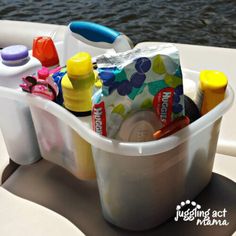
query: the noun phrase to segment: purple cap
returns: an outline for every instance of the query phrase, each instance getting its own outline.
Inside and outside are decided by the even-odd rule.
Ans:
[[[1,52],[1,56],[4,61],[14,61],[24,59],[28,57],[28,50],[26,46],[22,45],[12,45],[14,46],[5,47]]]

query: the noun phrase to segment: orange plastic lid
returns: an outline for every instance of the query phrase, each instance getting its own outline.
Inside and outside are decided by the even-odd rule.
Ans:
[[[57,52],[53,41],[50,37],[46,36],[39,36],[41,37],[36,37],[33,42],[33,46],[32,55],[38,59],[41,62],[42,66],[49,67],[54,66],[59,64],[59,60]]]

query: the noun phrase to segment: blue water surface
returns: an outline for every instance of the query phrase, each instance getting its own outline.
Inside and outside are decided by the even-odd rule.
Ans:
[[[103,0],[93,0],[60,1],[56,0],[52,1],[47,0],[43,1],[17,0],[0,0],[0,19],[19,20],[67,25],[72,20],[87,20],[106,25],[126,34],[132,39],[135,44],[144,41],[160,41],[191,44],[206,45],[236,48],[236,0],[162,0]]]

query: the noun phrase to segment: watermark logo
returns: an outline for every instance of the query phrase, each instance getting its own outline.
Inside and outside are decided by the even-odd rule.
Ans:
[[[181,202],[180,205],[177,205],[176,210],[176,215],[174,219],[176,221],[182,220],[187,222],[188,221],[196,221],[196,225],[210,226],[214,226],[216,225],[221,226],[225,226],[229,225],[229,223],[226,218],[227,212],[225,208],[221,210],[214,210],[212,209],[202,210],[201,205],[198,204],[194,201],[186,200],[185,202]]]

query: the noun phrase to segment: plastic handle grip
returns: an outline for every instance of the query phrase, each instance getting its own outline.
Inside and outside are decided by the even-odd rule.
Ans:
[[[69,26],[69,28],[73,33],[81,36],[87,40],[93,42],[103,42],[111,44],[113,44],[116,39],[120,34],[120,33],[114,30],[109,28],[95,23],[82,21],[78,21],[74,22],[71,22]]]
[[[82,21],[72,21],[68,26],[67,30],[65,34],[63,45],[64,45],[62,57],[60,59],[60,66],[64,66],[69,58],[77,53],[77,52],[85,50],[90,53],[94,57],[100,55],[104,53],[110,48],[116,52],[123,52],[132,49],[132,43],[127,36],[121,33],[109,28],[95,23]]]

